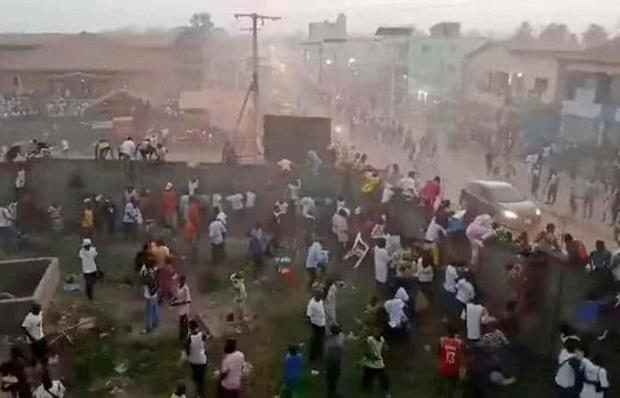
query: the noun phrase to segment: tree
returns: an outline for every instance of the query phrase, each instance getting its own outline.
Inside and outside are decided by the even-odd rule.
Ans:
[[[605,28],[597,24],[590,24],[586,31],[582,35],[582,41],[585,47],[591,47],[596,46],[605,42],[608,38],[608,33]]]
[[[529,41],[534,39],[534,30],[530,23],[526,21],[524,21],[519,25],[515,31],[513,38],[514,40],[519,41]]]
[[[571,34],[566,24],[551,23],[542,29],[539,35],[539,40],[547,44],[559,45],[568,43]]]
[[[197,13],[192,15],[190,19],[190,24],[192,28],[199,28],[204,30],[209,31],[214,27],[214,24],[212,23],[210,14],[205,12]]]

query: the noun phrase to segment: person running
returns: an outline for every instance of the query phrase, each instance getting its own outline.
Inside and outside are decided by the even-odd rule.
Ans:
[[[479,341],[481,337],[481,330],[482,326],[496,320],[490,316],[487,309],[479,302],[478,298],[474,298],[471,302],[467,303],[461,315],[461,319],[466,322],[467,340],[471,343]]]
[[[447,335],[443,336],[439,338],[439,368],[440,382],[438,386],[438,392],[441,397],[452,398],[455,393],[459,379],[464,344],[462,340],[456,333],[456,329],[452,324],[448,324],[447,329]]]
[[[374,270],[376,287],[378,292],[380,296],[384,295],[387,290],[388,274],[388,266],[390,261],[390,257],[386,248],[386,238],[379,238],[373,250],[374,252]]]
[[[199,329],[198,323],[193,319],[189,324],[190,333],[186,341],[186,352],[188,361],[190,365],[193,381],[195,386],[196,398],[205,398],[206,388],[205,380],[207,365],[207,357],[205,345],[208,336]]]
[[[92,244],[91,239],[85,238],[82,242],[82,246],[78,253],[79,258],[81,259],[82,271],[85,283],[85,290],[89,301],[93,300],[94,287],[97,280],[98,268],[95,260],[98,254],[96,248]]]
[[[281,397],[284,398],[296,398],[299,387],[301,381],[303,360],[301,355],[298,351],[297,346],[291,344],[288,348],[284,361],[283,369],[284,381],[284,385]]]
[[[179,330],[179,339],[183,340],[187,338],[188,330],[191,299],[191,294],[190,289],[186,282],[186,276],[182,275],[178,279],[178,284],[173,301],[170,305],[177,307]]]
[[[228,339],[225,344],[224,351],[225,356],[222,360],[220,371],[220,398],[240,398],[242,377],[245,364],[245,357],[243,353],[237,349],[237,343],[235,339]]]
[[[317,278],[319,272],[323,273],[324,269],[326,260],[323,249],[322,243],[320,239],[315,238],[312,244],[308,249],[305,265],[309,277],[308,286],[309,291],[312,288]]]
[[[159,295],[158,294],[159,288],[157,280],[155,268],[152,262],[148,262],[142,267],[141,274],[144,288],[145,308],[145,328],[143,332],[145,334],[152,332],[159,327],[160,319],[160,312],[158,300]]]
[[[376,330],[375,333],[368,336],[365,342],[365,346],[361,362],[363,368],[362,381],[362,391],[367,393],[372,391],[374,379],[379,379],[380,388],[387,398],[391,397],[390,391],[389,380],[385,369],[385,365],[383,357],[383,352],[385,341],[380,331]]]
[[[344,353],[344,345],[345,337],[341,330],[340,326],[333,324],[329,330],[330,334],[327,340],[326,347],[326,356],[325,361],[327,392],[327,398],[338,398],[338,384],[341,373],[342,361]]]
[[[326,317],[323,301],[322,292],[317,291],[309,301],[306,310],[306,317],[308,318],[312,331],[309,347],[309,361],[313,364],[312,373],[313,375],[317,375],[318,371],[316,367],[316,362],[321,359],[325,337]]]
[[[578,387],[578,375],[582,372],[583,366],[580,350],[578,349],[580,342],[578,338],[571,336],[563,338],[563,347],[558,357],[558,364],[554,380],[558,391],[558,398],[577,398],[579,394]]]
[[[227,230],[226,226],[226,222],[221,216],[220,218],[218,213],[212,221],[209,226],[209,240],[211,244],[212,254],[212,263],[217,265],[221,263],[224,259],[226,254],[225,246],[225,242]]]
[[[602,358],[600,354],[599,355],[595,355],[590,358],[587,357],[583,359],[583,386],[579,396],[579,398],[605,398],[610,387],[610,383],[608,377],[607,370],[600,365]]]
[[[43,314],[41,305],[35,302],[32,306],[31,311],[26,316],[21,326],[29,342],[32,354],[37,360],[45,363],[47,354],[47,341],[43,329]]]
[[[31,393],[26,373],[27,360],[26,357],[20,348],[16,346],[12,346],[10,349],[10,353],[9,360],[1,364],[0,365],[0,376],[2,376],[2,390],[0,391],[8,392],[12,398],[29,398]]]

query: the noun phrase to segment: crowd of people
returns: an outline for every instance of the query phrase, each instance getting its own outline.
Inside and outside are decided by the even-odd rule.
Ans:
[[[620,280],[620,252],[613,253],[599,240],[594,251],[588,252],[584,243],[567,232],[558,236],[552,223],[530,241],[526,233],[509,242],[514,250],[514,260],[506,265],[505,282],[510,291],[501,303],[489,301],[480,277],[489,267],[488,251],[505,235],[489,214],[477,214],[468,209],[457,209],[445,195],[441,175],[423,181],[416,170],[402,171],[398,163],[381,170],[369,164],[368,157],[351,146],[331,145],[325,163],[315,151],[307,160],[314,177],[320,177],[332,167],[339,167],[344,175],[342,191],[327,198],[314,196],[295,170],[301,166],[288,161],[279,162],[280,176],[269,188],[277,193],[274,202],[247,234],[248,256],[252,265],[252,278],[260,282],[266,267],[284,249],[300,241],[304,255],[299,264],[278,265],[279,273],[285,274],[293,268],[305,268],[307,275],[307,302],[305,314],[310,344],[283,346],[283,386],[277,393],[285,397],[299,397],[306,362],[310,365],[310,376],[324,377],[326,397],[344,396],[340,380],[348,347],[355,339],[347,338],[338,313],[342,310],[338,298],[350,281],[335,276],[352,265],[374,281],[366,293],[367,304],[359,318],[361,390],[369,394],[377,381],[379,391],[388,398],[394,389],[388,356],[413,343],[414,329],[436,315],[443,330],[437,337],[435,353],[439,380],[436,387],[440,396],[453,397],[459,390],[467,397],[495,397],[498,391],[518,382],[520,360],[522,317],[543,305],[534,291],[546,288],[537,278],[536,266],[556,258],[605,282],[612,278],[610,290],[598,290],[601,296],[611,296],[607,310],[614,314]],[[192,308],[191,281],[177,270],[181,257],[192,263],[199,262],[201,242],[208,242],[212,267],[225,262],[231,222],[241,209],[254,209],[256,194],[250,191],[224,196],[202,192],[198,178],[191,177],[184,188],[165,182],[158,193],[127,186],[121,199],[98,194],[84,199],[79,226],[82,239],[76,255],[80,260],[87,300],[97,300],[96,284],[105,279],[104,268],[99,266],[97,245],[105,245],[110,237],[121,235],[128,242],[145,242],[135,256],[135,275],[144,304],[144,335],[151,334],[160,329],[162,308],[176,309],[180,344],[184,351],[196,397],[206,396],[207,348],[213,336]],[[21,324],[33,354],[29,358],[16,346],[0,369],[9,382],[5,388],[17,397],[61,398],[66,394],[63,384],[48,373],[49,351],[43,325],[43,309],[35,304]],[[554,381],[560,397],[602,397],[610,385],[605,368],[605,359],[591,352],[579,336],[565,328]],[[248,320],[249,300],[245,272],[236,270],[229,277],[231,292],[229,321],[234,331],[226,335],[223,360],[218,370],[218,387],[223,397],[239,397],[248,368],[245,355],[238,348],[234,336]],[[149,158],[149,153],[128,138],[118,149],[122,159]],[[65,227],[61,205],[51,204],[48,210],[50,230],[61,234]],[[30,362],[41,368],[40,382],[32,386],[23,375]],[[223,152],[223,163],[233,166],[238,161],[233,145],[227,142]],[[182,235],[186,244],[184,250],[172,250],[167,243]],[[186,397],[187,387],[182,383],[175,387],[172,397]],[[419,226],[411,227],[407,215],[416,214]],[[454,249],[464,242],[467,250]],[[107,152],[98,150],[98,156],[107,157]],[[611,328],[600,336],[617,332]],[[432,152],[433,143],[423,145]]]

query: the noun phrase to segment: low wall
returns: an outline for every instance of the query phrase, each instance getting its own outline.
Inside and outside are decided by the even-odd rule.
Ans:
[[[30,258],[26,259],[4,261],[0,261],[0,292],[11,293],[15,298],[0,300],[0,335],[12,335],[21,334],[21,323],[35,301],[45,309],[52,299],[60,281],[60,272],[57,258]]]
[[[38,212],[45,218],[45,212],[50,203],[55,202],[63,205],[63,215],[67,221],[75,221],[79,217],[83,196],[93,194],[103,194],[121,204],[125,187],[131,185],[139,190],[149,188],[154,195],[160,193],[167,182],[173,182],[179,195],[186,192],[188,179],[196,175],[200,180],[200,190],[204,193],[219,193],[224,195],[252,190],[257,193],[258,198],[270,204],[276,199],[282,198],[285,193],[285,183],[294,178],[301,178],[303,182],[303,192],[316,197],[326,196],[334,197],[342,193],[344,177],[342,170],[324,168],[318,177],[304,166],[297,168],[293,174],[283,174],[275,164],[264,164],[229,166],[221,164],[199,164],[191,167],[185,162],[150,163],[135,161],[130,163],[114,160],[101,161],[82,159],[43,159],[20,164],[0,163],[0,203],[3,204],[15,199],[14,183],[17,170],[22,167],[27,171],[27,179],[26,188],[33,197]]]

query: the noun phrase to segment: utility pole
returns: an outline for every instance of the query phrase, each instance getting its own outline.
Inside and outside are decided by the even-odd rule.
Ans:
[[[263,26],[266,21],[273,21],[280,20],[281,17],[262,15],[256,13],[242,14],[238,13],[233,16],[237,19],[244,18],[250,18],[252,21],[252,64],[252,80],[241,109],[235,130],[236,133],[243,115],[249,94],[253,93],[254,114],[253,139],[250,147],[256,156],[261,152],[262,145],[260,121],[260,106],[259,73],[258,37],[259,21]]]

